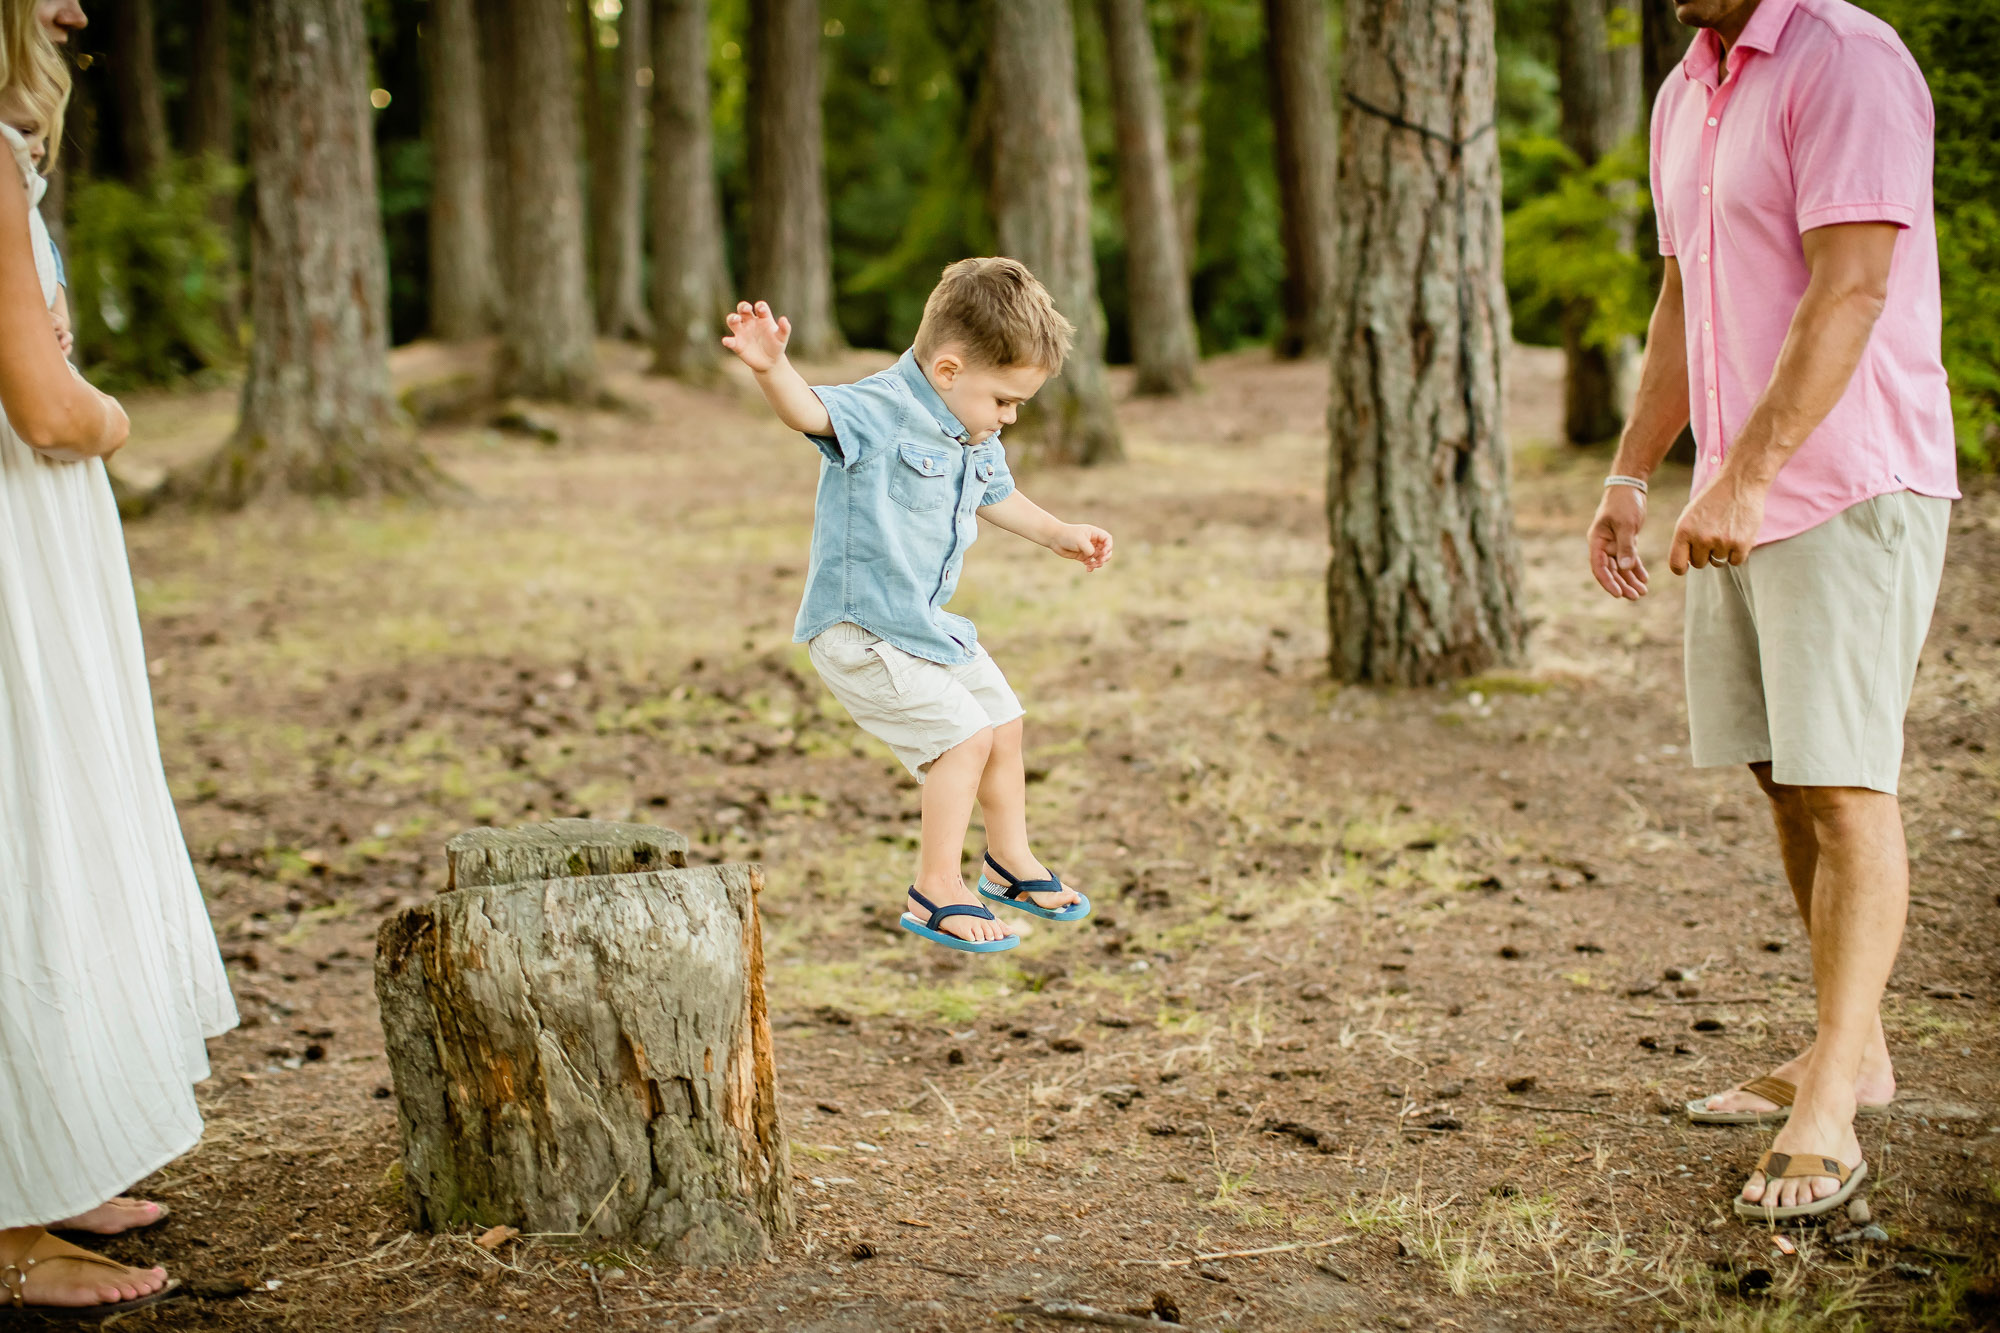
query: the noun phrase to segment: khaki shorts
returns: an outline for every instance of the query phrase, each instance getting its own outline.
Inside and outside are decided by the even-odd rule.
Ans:
[[[853,623],[843,621],[810,640],[809,655],[823,682],[863,730],[885,743],[920,783],[935,759],[989,727],[997,727],[1024,715],[1024,710],[995,661],[979,646],[974,662],[951,667],[914,656]]]
[[[1693,762],[1702,767],[1770,762],[1774,781],[1784,785],[1862,787],[1895,794],[1902,755],[1904,717],[1940,583],[1951,501],[1900,491],[1863,501],[1802,534],[1756,548],[1743,565],[1689,571],[1686,607],[1685,668]]]

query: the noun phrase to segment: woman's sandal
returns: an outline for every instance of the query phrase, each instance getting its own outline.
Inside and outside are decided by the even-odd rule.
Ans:
[[[984,857],[985,865],[1008,883],[1004,891],[982,872],[977,887],[982,897],[1051,921],[1068,922],[1079,920],[1089,915],[1091,908],[1088,898],[1079,892],[1078,902],[1058,908],[1044,908],[1027,900],[1024,895],[1032,893],[1055,893],[1065,889],[1059,877],[1052,872],[1046,880],[1021,880],[999,864],[988,852]]]
[[[127,1301],[79,1306],[28,1305],[25,1298],[29,1270],[55,1262],[104,1267],[122,1273],[130,1271],[127,1266],[66,1242],[44,1231],[23,1253],[0,1265],[0,1326],[33,1320],[42,1322],[98,1323],[184,1294],[178,1280],[171,1280],[161,1290]]]
[[[1797,1094],[1796,1086],[1788,1080],[1768,1075],[1748,1081],[1729,1091],[1749,1093],[1772,1103],[1777,1109],[1769,1111],[1714,1111],[1707,1109],[1710,1101],[1727,1093],[1719,1093],[1692,1100],[1685,1104],[1690,1121],[1699,1124],[1764,1126],[1778,1126],[1788,1120]],[[1856,1114],[1862,1117],[1882,1117],[1888,1114],[1889,1106],[1880,1104],[1857,1105]]]
[[[963,915],[991,921],[997,920],[987,907],[957,904],[940,907],[918,893],[912,885],[907,895],[930,913],[928,920],[921,922],[907,911],[899,917],[899,924],[903,929],[944,947],[968,952],[988,953],[1008,950],[1019,946],[1020,936],[1011,934],[999,940],[983,941],[968,940],[939,929],[939,923],[949,917]]]
[[[1865,1160],[1850,1168],[1830,1157],[1787,1154],[1773,1150],[1765,1150],[1752,1172],[1763,1174],[1767,1184],[1776,1180],[1827,1177],[1840,1181],[1840,1188],[1831,1195],[1803,1204],[1783,1207],[1749,1203],[1738,1194],[1734,1202],[1735,1214],[1746,1219],[1771,1222],[1822,1215],[1841,1207],[1854,1194],[1869,1172]]]

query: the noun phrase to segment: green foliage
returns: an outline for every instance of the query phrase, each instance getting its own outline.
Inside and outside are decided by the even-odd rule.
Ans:
[[[173,162],[157,188],[139,189],[111,180],[81,180],[72,185],[68,239],[69,300],[79,361],[93,382],[112,390],[170,382],[235,361],[240,351],[238,333],[227,324],[237,281],[228,239],[213,217],[213,200],[238,188],[241,172],[211,159],[184,159]]]
[[[1950,376],[1961,458],[1969,464],[1991,468],[2000,458],[2000,208],[2000,143],[1992,129],[2000,120],[2000,0],[1861,0],[1862,4],[1896,27],[1925,73],[1936,109],[1935,194],[1944,308],[1944,360]]]
[[[1558,328],[1562,308],[1576,301],[1589,308],[1585,342],[1609,349],[1645,331],[1654,295],[1653,273],[1631,244],[1632,224],[1637,211],[1650,205],[1634,181],[1646,171],[1646,144],[1637,138],[1588,168],[1560,141],[1535,136],[1510,146],[1522,177],[1548,177],[1553,182],[1508,213],[1505,220],[1505,271],[1516,324],[1539,330]]]

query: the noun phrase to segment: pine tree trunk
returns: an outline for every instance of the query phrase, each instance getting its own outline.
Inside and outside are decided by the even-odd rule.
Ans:
[[[1606,0],[1560,0],[1558,23],[1561,131],[1564,141],[1588,168],[1618,146],[1635,128],[1637,86],[1632,51],[1613,52],[1608,43]],[[1584,341],[1591,310],[1589,302],[1570,302],[1561,315],[1565,361],[1565,434],[1572,443],[1590,444],[1614,437],[1622,426],[1615,350]]]
[[[498,381],[522,397],[576,401],[590,399],[597,383],[594,320],[587,283],[576,74],[576,40],[564,0],[490,0],[481,17],[497,31],[500,57],[496,72],[502,95],[507,210],[496,227],[500,242],[503,308]]]
[[[1129,314],[1138,393],[1171,395],[1183,392],[1194,383],[1198,357],[1185,258],[1175,205],[1158,62],[1144,0],[1100,0],[1110,71],[1118,150],[1118,177],[1127,251]]]
[[[1022,412],[1018,434],[1029,437],[1050,460],[1087,465],[1120,460],[1124,456],[1103,361],[1103,328],[1090,226],[1090,186],[1077,81],[1075,37],[1069,0],[988,0],[989,42],[987,92],[993,156],[990,195],[1000,251],[1026,264],[1049,291],[1056,305],[1076,326],[1075,346],[1061,375],[1050,381]]]
[[[128,179],[137,184],[158,181],[170,153],[157,51],[153,0],[119,0],[112,8],[113,100]]]
[[[1265,0],[1282,232],[1285,256],[1284,325],[1277,343],[1278,355],[1289,357],[1326,354],[1335,284],[1335,153],[1336,131],[1324,0]]]
[[[1173,190],[1182,252],[1191,280],[1199,265],[1199,222],[1205,148],[1202,116],[1206,76],[1208,35],[1207,14],[1200,0],[1181,0],[1174,10],[1168,46],[1168,147],[1173,173]]]
[[[377,493],[422,494],[437,475],[422,454],[394,425],[387,359],[386,264],[377,193],[363,0],[262,0],[252,8],[249,164],[255,203],[251,271],[252,342],[237,431],[216,456],[169,483],[168,494],[233,507],[274,491],[343,496]]]
[[[1344,75],[1351,105],[1342,119],[1339,161],[1339,298],[1334,305],[1328,508],[1333,551],[1328,580],[1332,673],[1342,681],[1419,685],[1477,672],[1520,652],[1525,634],[1520,588],[1521,565],[1508,496],[1509,464],[1501,432],[1504,366],[1511,330],[1502,274],[1500,184],[1494,101],[1493,13],[1490,0],[1349,0]]]
[[[233,89],[231,76],[229,0],[198,0],[193,23],[188,88],[188,148],[191,155],[213,154],[230,163],[236,159]]]
[[[793,355],[806,359],[824,358],[844,345],[835,317],[822,122],[821,20],[819,0],[749,0],[747,118],[750,197],[748,292],[791,320]]]
[[[650,10],[647,0],[628,0],[621,11],[615,75],[608,97],[604,98],[603,152],[595,157],[594,195],[601,200],[593,257],[599,332],[608,337],[647,339],[653,328],[643,295],[644,176],[645,117],[649,89],[641,83],[642,71],[650,69]]]
[[[488,182],[489,153],[482,86],[484,82],[475,0],[432,0],[424,32],[433,195],[429,214],[430,308],[432,333],[445,341],[471,340],[494,331],[498,313],[499,292]]]
[[[1639,63],[1640,96],[1639,111],[1641,128],[1649,125],[1651,112],[1661,85],[1678,64],[1684,54],[1694,30],[1678,22],[1674,0],[1637,0],[1640,20]],[[1652,268],[1657,282],[1664,275],[1664,262],[1658,253],[1657,218],[1652,208],[1639,209],[1635,230],[1635,246]],[[1692,467],[1696,460],[1696,446],[1691,427],[1684,427],[1668,454],[1667,461]]]
[[[725,272],[720,206],[714,169],[708,67],[708,0],[652,0],[654,36],[652,227],[655,340],[654,373],[701,379],[713,374],[719,363],[720,314],[727,292],[717,287],[717,275]]]

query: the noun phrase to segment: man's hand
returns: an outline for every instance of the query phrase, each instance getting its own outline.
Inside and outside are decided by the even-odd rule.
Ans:
[[[1609,485],[1605,489],[1596,515],[1588,531],[1589,558],[1592,572],[1606,592],[1616,598],[1636,600],[1646,595],[1649,576],[1637,549],[1637,537],[1646,515],[1646,496],[1636,488],[1623,485]]]
[[[1768,485],[1751,481],[1726,468],[1685,508],[1675,528],[1669,563],[1674,575],[1684,575],[1689,568],[1743,564],[1750,555],[1762,524]]]
[[[1088,524],[1063,524],[1052,533],[1046,544],[1055,553],[1084,564],[1087,570],[1094,571],[1103,567],[1112,557],[1113,539],[1108,532]]]
[[[753,304],[740,301],[735,311],[726,315],[725,321],[731,332],[721,340],[723,345],[731,350],[754,372],[768,372],[783,361],[792,326],[787,318],[774,317],[767,302],[759,301]]]

